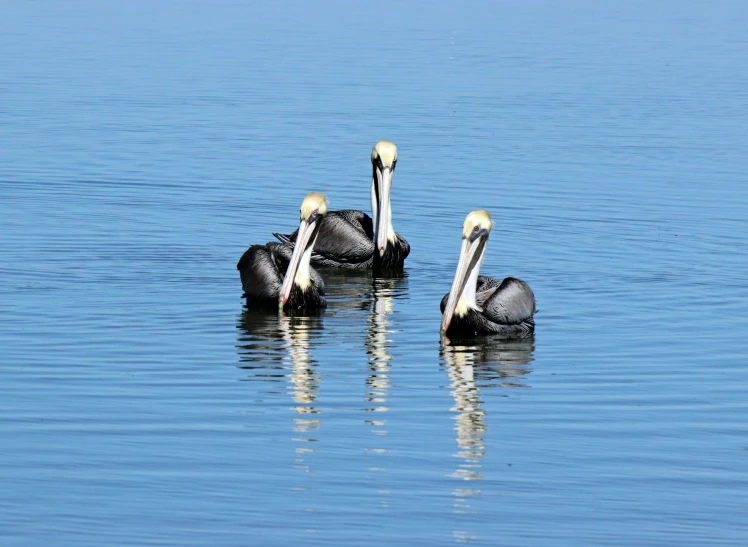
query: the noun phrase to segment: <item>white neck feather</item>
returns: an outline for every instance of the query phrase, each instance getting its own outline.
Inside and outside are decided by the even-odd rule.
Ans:
[[[376,190],[375,189],[376,182],[373,178],[371,189],[372,218],[373,222],[373,228],[376,238],[376,231],[379,218],[379,214]],[[396,242],[396,234],[392,223],[391,204],[388,204],[388,218],[389,220],[387,226],[387,240],[391,242]]]

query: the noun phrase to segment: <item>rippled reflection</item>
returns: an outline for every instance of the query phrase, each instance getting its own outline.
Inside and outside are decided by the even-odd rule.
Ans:
[[[402,275],[398,277],[382,278],[374,278],[372,286],[372,296],[368,321],[367,336],[365,345],[367,350],[369,371],[366,382],[367,388],[365,399],[367,412],[384,413],[388,411],[387,400],[390,388],[390,363],[392,356],[389,351],[392,345],[392,341],[388,336],[394,331],[392,325],[392,317],[396,298],[407,289],[407,278]],[[386,435],[386,420],[382,417],[372,418],[365,420],[375,435]]]
[[[323,334],[336,340],[338,345],[354,350],[342,360],[361,363],[361,358],[366,358],[366,379],[354,377],[349,389],[357,393],[363,383],[363,425],[371,435],[365,451],[374,459],[366,464],[369,472],[384,471],[383,457],[388,454],[386,414],[389,410],[393,340],[391,335],[396,331],[393,318],[398,299],[402,299],[407,293],[407,277],[403,274],[392,277],[375,277],[368,273],[326,272],[324,272],[329,307],[318,317],[290,317],[273,312],[245,309],[238,319],[238,347],[241,368],[248,371],[247,381],[261,381],[271,388],[269,392],[276,397],[290,397],[293,403],[293,439],[296,443],[294,467],[311,472],[310,455],[316,453],[322,427],[322,412],[318,404],[323,367],[316,361],[330,355],[329,346],[316,348],[317,341]],[[381,506],[389,506],[389,490],[377,489]],[[269,393],[264,386],[260,392]],[[321,352],[315,357],[315,348]]]
[[[375,280],[370,272],[361,272],[344,270],[324,269],[322,273],[325,283],[328,306],[324,314],[328,316],[334,316],[351,311],[365,311],[369,308],[372,298],[372,287]]]
[[[240,367],[250,371],[253,378],[283,382],[287,376],[289,384],[288,388],[294,404],[294,440],[304,445],[296,448],[296,466],[305,469],[309,469],[303,460],[304,455],[315,450],[307,444],[319,441],[317,434],[320,428],[319,410],[315,405],[319,393],[320,375],[317,362],[311,356],[310,349],[313,339],[320,335],[322,328],[322,318],[318,316],[288,316],[284,314],[263,312],[246,308],[240,317],[239,327],[242,332],[239,339]]]
[[[483,459],[486,451],[484,439],[487,428],[487,418],[479,391],[488,388],[514,388],[529,387],[525,377],[531,370],[529,363],[533,360],[534,339],[510,341],[487,338],[464,340],[445,340],[441,349],[442,362],[449,376],[454,405],[451,409],[455,414],[455,425],[458,465],[452,476],[465,481],[483,481]],[[482,490],[476,484],[457,488],[453,492],[455,499],[454,505],[456,513],[473,513],[469,500],[480,495]],[[474,534],[463,530],[453,533],[457,542],[468,542],[476,539]]]
[[[392,357],[390,352],[393,343],[391,337],[395,330],[393,326],[393,315],[397,298],[402,296],[407,289],[407,277],[401,275],[396,277],[376,278],[372,280],[371,291],[371,298],[367,323],[365,346],[368,359],[368,372],[366,380],[365,405],[364,410],[371,416],[364,420],[372,435],[372,444],[367,451],[379,456],[389,453],[385,440],[387,433],[386,413],[390,410],[388,405],[391,383],[390,373]],[[389,499],[391,492],[387,489],[378,489],[377,492],[381,497],[378,502],[384,507],[388,507],[390,503]],[[377,458],[377,463],[369,467],[369,471],[376,472],[385,471],[385,466],[379,462],[382,458]]]

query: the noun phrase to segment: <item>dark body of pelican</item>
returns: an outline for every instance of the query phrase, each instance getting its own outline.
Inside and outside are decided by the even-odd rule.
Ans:
[[[462,248],[454,280],[450,291],[441,301],[442,318],[441,333],[450,336],[470,336],[482,334],[493,334],[508,338],[523,338],[533,334],[535,325],[533,316],[536,311],[535,297],[529,285],[520,279],[509,277],[501,281],[491,277],[478,275],[485,253],[487,240],[492,228],[492,221],[488,211],[476,210],[467,215],[463,228]]]
[[[327,211],[327,201],[324,195],[311,192],[304,200],[301,206],[301,222],[298,231],[300,244],[292,249],[280,243],[270,242],[264,245],[252,245],[243,255],[237,264],[242,284],[248,303],[255,306],[272,306],[294,310],[312,310],[325,308],[326,300],[323,280],[310,265],[311,254],[320,229],[320,225]]]
[[[405,260],[411,249],[406,240],[393,230],[390,200],[392,177],[397,160],[397,149],[393,142],[387,141],[378,141],[373,148],[371,158],[373,169],[371,196],[373,219],[363,212],[356,210],[342,210],[328,213],[321,224],[318,240],[315,246],[311,261],[315,266],[340,268],[381,270],[402,268]],[[294,246],[298,234],[298,230],[290,235],[274,234],[281,242]]]

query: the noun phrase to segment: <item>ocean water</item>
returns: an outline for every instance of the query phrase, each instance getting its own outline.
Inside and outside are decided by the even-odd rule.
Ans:
[[[219,1],[102,3],[6,2],[0,25],[0,545],[617,545],[748,545],[748,132],[748,7],[737,2],[478,2],[259,4]],[[289,317],[246,310],[235,264],[246,247],[296,227],[300,201],[309,190],[326,192],[332,208],[370,209],[370,148],[379,139],[392,139],[400,148],[392,195],[394,228],[413,246],[403,275],[391,279],[324,271],[330,305],[319,317]],[[523,278],[538,300],[536,337],[523,342],[480,339],[441,344],[439,302],[452,283],[464,216],[475,208],[487,208],[495,219],[482,274]]]

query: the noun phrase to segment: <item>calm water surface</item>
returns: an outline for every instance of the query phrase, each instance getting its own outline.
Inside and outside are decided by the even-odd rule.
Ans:
[[[632,2],[619,6],[587,2],[354,4],[347,3],[247,5],[223,2],[7,2],[0,26],[0,545],[524,545],[748,545],[748,229],[748,7],[737,2]],[[294,318],[248,312],[244,307],[235,263],[247,246],[295,227],[302,195],[314,189],[328,194],[332,208],[369,208],[370,148],[384,137],[400,146],[393,193],[394,225],[414,248],[402,278],[326,274],[331,306],[320,317]],[[483,273],[520,276],[534,288],[539,308],[536,337],[523,343],[473,339],[440,346],[438,303],[454,275],[463,216],[478,206],[490,209],[495,221]]]

